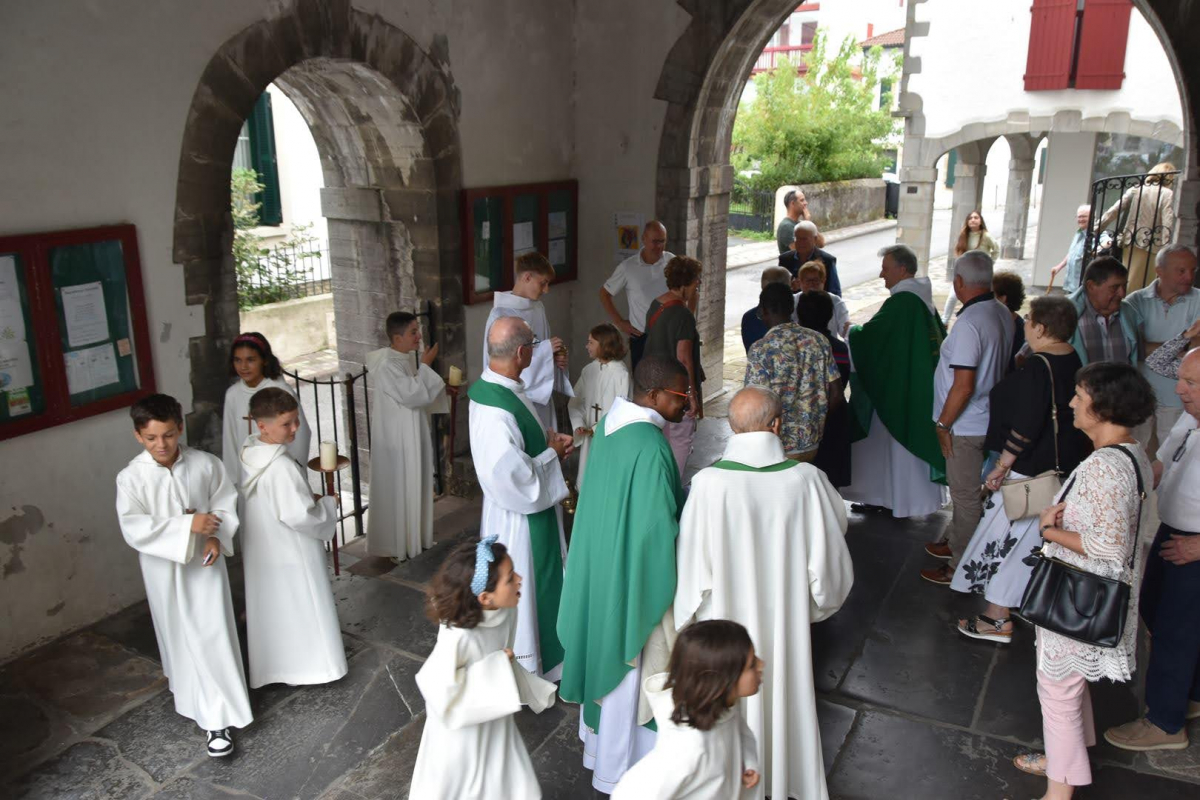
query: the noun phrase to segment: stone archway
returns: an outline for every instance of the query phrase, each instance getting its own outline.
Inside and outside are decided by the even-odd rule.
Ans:
[[[677,0],[692,19],[667,56],[654,96],[668,103],[658,158],[656,212],[668,227],[672,249],[702,259],[706,271],[699,323],[704,341],[721,342],[723,324],[725,250],[733,175],[728,156],[736,107],[755,58],[786,16],[795,8],[795,0]],[[1195,242],[1200,234],[1200,162],[1192,112],[1200,103],[1200,33],[1200,7],[1171,0],[1132,0],[1157,34],[1179,81],[1185,129],[1180,135],[1188,158],[1180,193],[1180,241]],[[931,164],[904,170],[899,229],[924,229],[923,261],[927,255],[937,155],[959,144],[998,135],[1040,132],[1049,128],[1012,128],[1004,121],[996,132],[964,128],[959,142],[944,141]],[[921,98],[906,92],[906,80],[901,85],[901,110],[907,115],[920,114]],[[709,375],[719,375],[720,347],[706,347],[703,362]],[[910,21],[910,34],[920,36],[925,24]],[[927,193],[929,214],[922,215]],[[924,0],[910,0],[911,8]]]
[[[187,418],[189,442],[208,449],[219,445],[228,348],[239,327],[235,274],[230,253],[229,177],[238,129],[267,84],[275,81],[302,112],[318,144],[326,188],[322,193],[322,210],[328,220],[340,359],[345,370],[359,366],[366,351],[382,345],[382,321],[391,310],[416,307],[419,298],[432,300],[431,324],[445,362],[465,366],[457,194],[461,186],[461,159],[458,130],[459,97],[446,63],[444,40],[427,54],[404,32],[379,18],[351,8],[349,0],[299,0],[281,14],[256,22],[223,44],[207,65],[194,94],[183,139],[175,211],[173,260],[183,266],[188,305],[203,305],[206,333],[189,341],[194,408]]]

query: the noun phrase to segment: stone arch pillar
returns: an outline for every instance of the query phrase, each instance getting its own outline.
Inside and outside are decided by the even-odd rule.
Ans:
[[[999,241],[1002,258],[1020,259],[1024,257],[1025,237],[1028,220],[1036,150],[1041,137],[1028,134],[1005,135],[1011,154],[1006,192],[1005,213]]]
[[[446,63],[445,39],[436,40],[433,52],[426,52],[407,34],[378,17],[352,8],[349,0],[298,0],[275,15],[255,22],[220,46],[201,76],[189,109],[181,151],[175,213],[173,259],[183,267],[188,304],[203,306],[205,334],[190,341],[193,408],[187,419],[189,442],[210,450],[220,445],[220,411],[228,378],[225,366],[229,345],[239,328],[235,274],[230,253],[229,179],[236,136],[255,101],[270,82],[277,81],[309,122],[321,156],[326,185],[321,204],[329,220],[335,287],[341,290],[338,313],[339,351],[349,368],[360,362],[367,348],[383,345],[382,318],[391,310],[424,298],[433,301],[432,325],[445,362],[465,366],[457,194],[461,186],[461,159],[458,130],[459,96]]]
[[[951,263],[954,259],[954,250],[959,232],[971,211],[979,209],[982,204],[987,154],[996,137],[992,137],[962,144],[956,148],[958,155],[954,173],[955,181],[952,191],[952,206],[948,257]]]

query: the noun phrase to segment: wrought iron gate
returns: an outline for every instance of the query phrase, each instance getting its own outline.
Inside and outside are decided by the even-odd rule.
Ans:
[[[1093,182],[1090,195],[1091,209],[1084,252],[1084,265],[1099,255],[1119,254],[1119,250],[1132,246],[1147,250],[1161,248],[1172,241],[1174,212],[1172,207],[1174,196],[1170,189],[1180,171],[1113,176]],[[1112,225],[1113,232],[1106,237],[1104,230]],[[1102,227],[1100,223],[1105,216],[1111,216]]]

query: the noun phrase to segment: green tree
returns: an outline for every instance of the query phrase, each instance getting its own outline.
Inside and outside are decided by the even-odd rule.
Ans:
[[[319,250],[312,248],[317,239],[309,234],[309,226],[295,226],[286,240],[269,249],[264,247],[261,238],[255,232],[260,220],[259,211],[261,204],[254,199],[264,188],[254,170],[236,169],[231,172],[231,214],[234,225],[232,251],[237,277],[239,308],[246,309],[287,299],[303,294],[295,290],[309,279],[306,271],[298,267],[298,262],[306,258],[319,257]]]
[[[756,97],[738,110],[733,132],[732,163],[739,172],[758,170],[749,180],[751,188],[773,190],[782,185],[878,177],[887,162],[884,152],[899,129],[888,108],[876,108],[876,95],[881,65],[886,57],[878,46],[862,54],[861,63],[855,64],[860,48],[852,37],[846,39],[832,58],[827,57],[828,40],[824,31],[819,31],[806,58],[807,72],[799,76],[795,65],[787,61],[754,77]],[[887,59],[898,67],[899,56],[887,55]]]

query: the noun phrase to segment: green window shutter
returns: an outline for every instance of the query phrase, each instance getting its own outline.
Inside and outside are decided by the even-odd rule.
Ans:
[[[944,182],[945,187],[952,188],[955,183],[955,170],[957,162],[957,154],[956,150],[951,150],[947,162],[946,174]]]
[[[261,225],[276,226],[282,223],[281,201],[270,94],[265,91],[257,100],[248,122],[249,128],[252,165],[264,187],[263,191],[256,196],[256,201],[262,204],[259,213]]]

